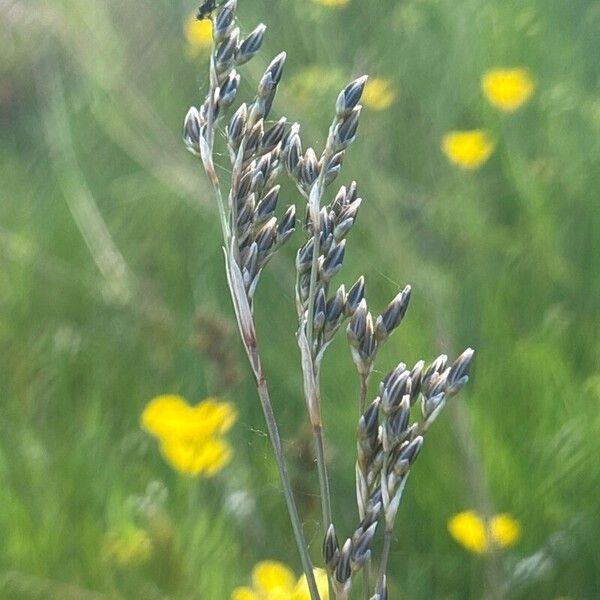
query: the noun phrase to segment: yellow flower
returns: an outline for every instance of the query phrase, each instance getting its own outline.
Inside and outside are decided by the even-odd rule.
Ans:
[[[184,25],[184,33],[188,48],[189,53],[193,55],[198,53],[211,47],[212,43],[212,22],[210,19],[196,20],[196,16],[193,12],[187,18]]]
[[[396,93],[390,81],[386,79],[374,77],[368,79],[362,95],[361,102],[364,106],[373,110],[380,111],[389,108],[396,98]]]
[[[535,85],[528,70],[523,68],[515,68],[511,69],[493,69],[485,72],[481,80],[481,86],[484,94],[489,102],[496,107],[503,111],[512,112],[516,110],[530,99],[535,89]]]
[[[313,0],[313,2],[314,2],[321,5],[329,7],[342,7],[348,4],[350,0]]]
[[[490,521],[489,527],[490,529],[490,538],[500,547],[508,547],[514,545],[520,537],[520,524],[508,514],[500,514],[494,516]]]
[[[290,569],[281,562],[267,560],[258,563],[254,568],[252,574],[252,587],[239,587],[234,590],[231,596],[231,600],[311,600],[306,579],[304,575],[298,580]],[[321,600],[329,600],[327,573],[321,569],[315,569],[314,573]]]
[[[235,422],[236,414],[232,405],[209,398],[192,407],[182,397],[175,395],[161,395],[151,400],[146,406],[142,414],[142,426],[156,437],[160,439],[173,436],[180,437],[200,438],[215,435],[221,435],[227,432]]]
[[[325,570],[316,568],[314,571],[315,579],[321,600],[329,600],[329,588],[327,572]],[[292,600],[311,600],[310,593],[305,575],[302,575],[297,584],[292,597]]]
[[[231,600],[260,600],[260,597],[251,589],[247,587],[238,587],[232,592]]]
[[[453,131],[448,133],[443,137],[441,145],[442,150],[450,161],[461,169],[470,170],[476,169],[488,160],[494,148],[494,144],[487,132],[483,130],[471,130],[469,131]]]
[[[453,516],[448,522],[448,529],[453,538],[466,549],[474,553],[481,554],[489,552],[493,547],[502,548],[514,545],[520,537],[520,524],[508,514],[494,515],[487,524],[475,511],[464,511]]]
[[[213,476],[230,461],[232,455],[231,446],[221,438],[232,426],[236,418],[236,412],[230,404],[217,401],[209,398],[192,407],[187,404],[182,397],[174,395],[163,395],[155,398],[147,404],[141,416],[141,424],[150,433],[159,440],[162,454],[170,465],[180,473],[190,476],[203,475],[207,477]]]
[[[487,550],[488,545],[484,523],[477,514],[472,511],[464,511],[453,516],[448,523],[448,530],[454,539],[468,550],[475,553],[482,554]]]

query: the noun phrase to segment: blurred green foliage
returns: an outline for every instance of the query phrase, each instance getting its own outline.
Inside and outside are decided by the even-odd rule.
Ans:
[[[182,26],[194,7],[190,2],[0,0],[0,598],[228,598],[233,586],[247,581],[253,564],[264,558],[280,559],[300,571],[255,392],[232,328],[216,212],[199,165],[178,140],[182,116],[206,89],[204,56],[187,51]],[[436,424],[407,488],[391,559],[391,598],[480,598],[486,594],[486,560],[469,554],[449,537],[445,523],[457,511],[478,507],[480,493],[488,494],[496,511],[510,513],[521,522],[522,540],[498,558],[509,598],[597,598],[600,590],[600,366],[600,97],[599,93],[600,5],[592,0],[379,0],[333,9],[293,0],[239,0],[242,27],[248,31],[261,19],[270,27],[261,56],[246,69],[242,95],[248,96],[268,58],[284,48],[289,58],[276,111],[303,123],[303,143],[322,145],[339,85],[364,71],[391,81],[397,95],[390,109],[363,112],[358,140],[344,162],[342,180],[357,179],[365,203],[349,244],[342,281],[349,283],[366,271],[370,306],[381,309],[403,283],[413,284],[413,301],[407,318],[382,355],[378,370],[472,345],[477,351],[473,378],[466,395]],[[261,343],[305,525],[316,560],[319,552],[318,503],[294,337],[292,245],[267,268],[255,302]],[[193,402],[216,393],[238,405],[239,419],[232,436],[237,455],[216,479],[187,480],[168,469],[152,440],[139,427],[139,414],[149,398],[171,391]],[[346,533],[354,522],[353,461],[357,384],[344,340],[336,341],[324,364],[323,409],[330,454],[335,518]],[[496,66],[528,67],[536,83],[535,97],[515,114],[502,114],[487,104],[479,89],[482,73]],[[489,129],[497,145],[489,161],[476,172],[461,172],[446,161],[439,144],[447,130]],[[217,344],[232,346],[236,365],[224,370],[206,342],[206,314],[224,324]],[[290,185],[285,200],[300,204]]]

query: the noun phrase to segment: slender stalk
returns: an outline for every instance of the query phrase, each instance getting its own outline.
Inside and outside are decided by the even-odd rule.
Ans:
[[[291,523],[298,548],[304,572],[306,576],[310,594],[312,600],[320,600],[307,545],[305,540],[297,507],[294,499],[281,442],[268,391],[265,377],[261,374],[257,381],[257,388],[269,436],[275,456]]]
[[[369,374],[359,374],[360,382],[359,413],[361,415],[365,412]],[[371,563],[371,559],[370,556],[363,568],[362,576],[363,582],[363,596],[364,600],[369,600],[370,596]],[[357,490],[358,488],[358,479],[357,481]]]
[[[389,559],[389,555],[392,541],[392,529],[386,525],[384,536],[384,540],[383,545],[380,565],[379,569],[378,578],[377,590],[380,591],[383,589],[383,584],[387,569],[387,564]]]
[[[370,596],[370,592],[371,568],[371,561],[370,557],[363,567],[363,572],[362,576],[363,580],[363,594],[364,600],[369,600]]]
[[[332,522],[332,515],[329,484],[326,467],[325,453],[322,432],[322,427],[316,424],[313,429],[315,444],[315,450],[317,462],[320,490],[322,490],[321,497],[322,517],[325,531]]]
[[[368,390],[368,386],[369,374],[359,374],[360,380],[360,391],[359,404],[360,416],[364,413],[366,409],[366,402]]]

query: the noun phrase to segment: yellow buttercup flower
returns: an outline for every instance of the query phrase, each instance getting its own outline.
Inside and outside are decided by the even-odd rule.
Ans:
[[[487,71],[483,76],[481,82],[481,86],[484,94],[490,103],[501,110],[507,112],[512,112],[516,110],[528,101],[531,97],[535,89],[535,85],[531,76],[528,70],[523,68],[513,68],[511,69],[495,69]]]
[[[315,579],[321,600],[329,600],[329,591],[328,576],[325,570],[316,568],[314,571]],[[307,580],[305,575],[302,575],[297,584],[292,597],[292,600],[311,600],[310,592],[308,586]]]
[[[348,4],[350,0],[313,0],[313,2],[314,2],[321,5],[329,7],[342,7]]]
[[[472,511],[464,511],[453,516],[448,523],[448,530],[454,539],[469,551],[480,554],[486,551],[488,546],[485,525],[478,515]]]
[[[217,401],[209,398],[194,406],[188,405],[182,397],[174,395],[163,395],[155,398],[148,403],[141,415],[141,424],[150,433],[159,440],[162,454],[169,464],[180,473],[190,476],[204,475],[209,478],[221,470],[231,459],[232,454],[231,447],[222,437],[232,426],[236,418],[236,412],[230,404]]]
[[[235,422],[236,414],[232,405],[209,398],[192,407],[181,396],[173,395],[161,395],[151,400],[146,406],[142,414],[142,426],[156,437],[161,439],[172,436],[198,438],[215,435],[221,435],[227,432]]]
[[[245,586],[236,588],[231,595],[231,600],[311,600],[305,576],[297,580],[293,572],[286,565],[277,561],[267,560],[258,563],[254,568],[252,574],[252,587]],[[315,569],[314,573],[321,600],[329,600],[327,573],[321,569]]]
[[[276,561],[262,561],[255,566],[252,573],[252,580],[254,589],[260,594],[268,596],[270,595],[289,592],[294,587],[296,580],[294,573],[288,567],[281,563]]]
[[[382,78],[374,77],[368,79],[362,94],[361,104],[367,108],[378,111],[384,110],[390,107],[396,97],[396,93],[392,84],[389,80]]]
[[[487,161],[494,149],[494,144],[487,132],[483,130],[471,130],[469,131],[453,131],[446,134],[442,139],[441,148],[449,160],[458,167],[465,170],[473,170],[478,168]]]
[[[520,524],[508,514],[501,514],[493,516],[487,524],[475,511],[464,511],[453,516],[448,522],[448,529],[453,538],[466,549],[477,554],[485,554],[493,548],[505,548],[514,545],[520,537]]]
[[[184,33],[188,48],[188,52],[193,55],[201,52],[210,48],[213,40],[212,35],[212,21],[208,19],[197,20],[195,13],[189,15],[184,24]]]
[[[520,524],[508,514],[498,514],[491,518],[489,526],[491,539],[500,547],[508,547],[514,545],[520,537]]]

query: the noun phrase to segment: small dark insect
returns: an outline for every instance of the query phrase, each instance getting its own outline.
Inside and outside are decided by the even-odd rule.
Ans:
[[[196,18],[199,20],[203,20],[209,18],[211,14],[216,8],[216,0],[204,0],[200,6]]]

